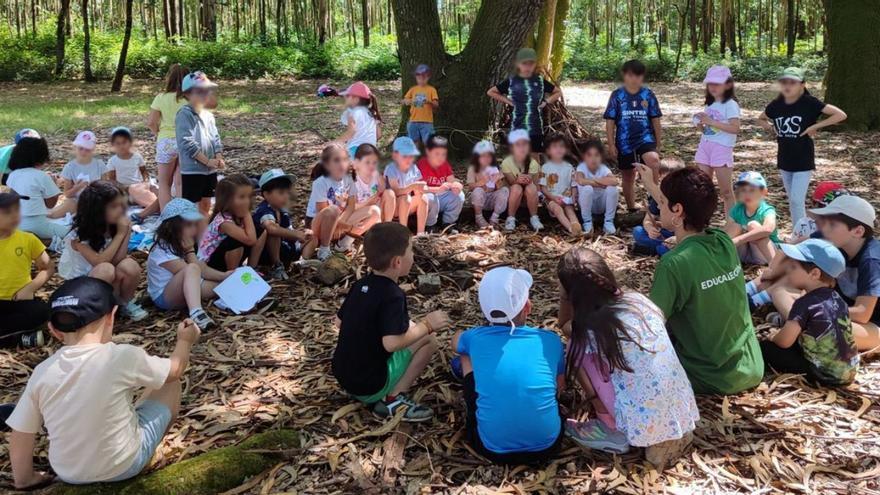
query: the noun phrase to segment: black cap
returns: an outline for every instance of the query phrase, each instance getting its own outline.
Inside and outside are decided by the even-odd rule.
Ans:
[[[6,208],[15,204],[18,204],[21,199],[27,200],[31,198],[25,196],[21,196],[12,189],[2,189],[0,192],[0,208]]]
[[[105,281],[95,278],[84,276],[67,281],[54,292],[50,298],[51,316],[50,320],[54,328],[61,332],[74,332],[102,318],[111,312],[119,303],[113,292],[113,287]]]

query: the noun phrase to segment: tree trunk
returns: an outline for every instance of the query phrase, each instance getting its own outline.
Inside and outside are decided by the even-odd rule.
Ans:
[[[125,7],[125,26],[123,42],[121,48],[115,75],[110,92],[117,92],[121,91],[125,69],[127,56],[131,35],[133,20],[132,8],[133,0],[126,0]]]
[[[65,29],[65,25],[68,15],[70,0],[60,0],[60,7],[57,20],[56,29],[56,53],[55,76],[59,77],[62,75],[64,67],[66,36]]]
[[[89,0],[81,0],[81,11],[83,26],[83,73],[85,81],[91,83],[98,81],[91,70],[90,50],[90,33],[88,7]]]
[[[554,23],[553,38],[549,71],[551,76],[554,81],[558,82],[561,78],[564,64],[564,59],[566,28],[565,22],[568,16],[571,4],[571,0],[557,0],[557,5]]]
[[[537,28],[537,36],[535,48],[537,52],[537,65],[541,68],[549,68],[550,62],[550,57],[553,41],[553,32],[555,24],[555,19],[557,7],[557,0],[545,0],[541,10]]]
[[[432,83],[437,87],[442,105],[436,114],[435,125],[439,132],[450,137],[453,149],[458,154],[469,153],[471,144],[485,135],[493,116],[492,106],[486,95],[488,88],[509,74],[515,52],[521,47],[526,36],[534,26],[544,0],[483,0],[471,29],[470,38],[461,53],[454,58],[445,53],[436,0],[392,0],[403,78],[403,89],[409,88],[415,82],[411,71],[417,64],[424,63],[431,65],[436,75]]]
[[[787,0],[787,24],[786,28],[787,48],[787,56],[790,60],[794,56],[796,36],[795,38],[796,14],[795,4],[794,0]]]
[[[370,46],[370,26],[371,25],[370,18],[369,0],[362,0],[361,5],[363,40],[363,44],[365,48]]]
[[[848,0],[825,0],[828,35],[828,68],[825,81],[826,87],[825,101],[843,109],[849,115],[844,124],[849,128],[859,130],[873,130],[880,129],[880,59],[876,55],[880,50],[880,31],[876,30],[880,22],[880,0],[864,0],[860,2],[852,2]]]
[[[200,12],[200,20],[201,26],[200,35],[200,39],[204,41],[216,41],[217,35],[216,9],[215,0],[202,0],[199,2]]]

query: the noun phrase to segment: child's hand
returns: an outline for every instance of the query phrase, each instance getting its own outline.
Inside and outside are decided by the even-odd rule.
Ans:
[[[801,137],[808,136],[812,138],[815,138],[818,131],[818,128],[814,125],[810,125],[801,135]]]
[[[438,310],[427,314],[424,320],[428,327],[431,334],[432,333],[444,329],[449,326],[450,322],[449,315],[444,311]]]
[[[607,150],[610,158],[615,159],[616,159],[618,155],[618,151],[615,143],[611,142],[608,146]]]
[[[661,234],[660,229],[653,225],[645,225],[644,227],[650,239],[658,240],[662,237]]]
[[[403,104],[407,106],[413,105],[412,104],[412,100],[410,99],[403,99]]]
[[[635,163],[634,165],[642,182],[652,184],[654,181],[653,174],[653,170],[645,164],[639,163]]]
[[[131,220],[128,216],[124,215],[117,221],[117,235],[124,235],[131,231]]]
[[[190,319],[188,318],[179,323],[177,331],[177,340],[194,345],[199,339],[201,332],[196,324]]]
[[[206,166],[211,169],[216,169],[220,168],[220,160],[219,160],[215,158],[212,158],[207,161]]]
[[[195,244],[195,240],[196,239],[185,236],[184,237],[181,241],[181,246],[184,250],[185,254],[186,253],[194,249]]]

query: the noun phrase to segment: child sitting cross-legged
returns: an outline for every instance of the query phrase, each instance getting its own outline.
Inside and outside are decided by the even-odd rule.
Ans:
[[[224,178],[217,183],[216,194],[212,215],[198,245],[198,259],[215,270],[223,272],[235,269],[240,266],[245,256],[245,248],[252,248],[257,242],[257,234],[250,212],[253,186],[249,178],[241,174],[236,174]]]
[[[664,226],[660,219],[660,208],[655,196],[659,197],[661,193],[657,185],[652,182],[644,184],[648,191],[647,204],[644,218],[641,226],[636,226],[633,230],[633,252],[640,255],[655,256],[664,256],[674,245],[676,240],[671,226]],[[668,157],[660,161],[659,175],[661,180],[670,173],[685,167],[682,161]]]
[[[495,152],[495,147],[492,142],[484,140],[477,143],[474,147],[470,166],[467,173],[467,183],[470,190],[470,198],[474,209],[476,226],[482,229],[490,226],[497,226],[501,214],[508,208],[509,190],[506,181],[497,164]],[[492,210],[492,215],[487,223],[483,210]]]
[[[3,188],[0,192],[0,257],[3,261],[0,266],[0,347],[12,347],[19,345],[26,347],[34,347],[42,344],[44,339],[41,328],[49,318],[49,308],[46,303],[35,296],[36,291],[43,287],[54,273],[54,265],[43,244],[35,235],[18,229],[21,220],[20,197],[16,192]],[[36,266],[37,272],[35,276],[31,276],[32,266]]]
[[[160,225],[156,232],[156,239],[147,260],[147,283],[148,293],[156,306],[164,311],[187,309],[189,316],[201,330],[206,330],[214,326],[214,322],[203,309],[201,302],[214,296],[213,289],[229,275],[232,271],[217,271],[198,259],[194,249],[197,241],[199,226],[203,218],[196,205],[188,200],[181,198],[174,198],[167,204],[160,217]]]
[[[392,162],[385,167],[384,176],[388,184],[388,188],[392,190],[396,196],[396,212],[391,218],[397,217],[400,225],[408,226],[410,215],[416,215],[416,232],[418,236],[425,233],[429,207],[427,195],[425,194],[426,184],[419,169],[415,164],[415,160],[420,154],[413,140],[406,136],[402,136],[395,139],[392,146]]]
[[[159,212],[158,190],[151,186],[146,168],[145,160],[141,154],[132,150],[133,136],[131,130],[125,127],[116,127],[111,132],[111,144],[115,153],[108,161],[104,178],[117,183],[127,191],[130,201],[144,209],[131,215],[133,221],[140,222],[144,219]]]
[[[663,313],[647,297],[635,292],[624,292],[616,282],[613,272],[599,254],[587,248],[573,248],[563,256],[557,267],[560,289],[559,325],[570,338],[566,367],[568,380],[579,382],[588,396],[592,398],[599,419],[580,423],[571,421],[566,424],[566,433],[582,447],[624,454],[630,446],[645,447],[648,461],[659,467],[680,454],[689,445],[699,414],[691,387],[666,330]]]
[[[448,154],[448,139],[435,135],[430,137],[425,145],[426,156],[417,162],[420,173],[427,186],[425,195],[429,206],[426,224],[428,228],[433,229],[440,222],[439,227],[454,225],[458,221],[464,202],[463,185],[456,179],[452,168],[447,160]]]
[[[50,298],[51,311],[50,332],[64,345],[35,368],[13,412],[6,422],[12,429],[9,439],[9,455],[16,489],[34,488],[52,480],[47,474],[34,471],[33,462],[36,435],[44,425],[49,440],[48,457],[52,469],[62,481],[73,484],[122,481],[136,476],[147,467],[163,436],[178,414],[181,398],[181,380],[189,362],[191,348],[200,336],[199,328],[188,319],[178,325],[176,346],[168,359],[150,355],[140,347],[112,342],[117,301],[112,286],[101,280],[89,277],[82,277],[65,282]],[[148,389],[144,400],[136,405],[131,401],[140,388]]]
[[[573,180],[574,172],[573,166],[564,159],[568,151],[568,145],[562,136],[558,135],[546,138],[546,149],[548,158],[541,169],[540,188],[550,215],[557,219],[568,232],[576,236],[583,232],[575,210],[575,202],[573,198],[576,193],[575,185]]]
[[[277,280],[288,280],[287,267],[301,256],[302,247],[309,239],[308,233],[292,229],[292,220],[287,210],[294,180],[293,176],[286,174],[280,169],[272,169],[262,174],[259,180],[260,192],[263,199],[252,215],[258,237],[258,241],[251,250],[249,257],[249,265],[254,268],[260,265],[273,267],[269,273],[270,277]]]
[[[605,234],[612,235],[616,233],[614,221],[619,198],[618,180],[604,162],[604,152],[601,142],[597,140],[588,142],[585,146],[582,155],[582,161],[577,167],[575,180],[577,185],[578,201],[583,221],[583,230],[585,234],[591,234],[593,227],[592,222],[594,214],[604,216],[603,229]]]
[[[355,209],[359,209],[367,207],[379,206],[383,221],[392,221],[396,210],[396,197],[393,191],[387,187],[387,182],[378,169],[380,154],[378,149],[373,144],[363,143],[356,148],[353,160],[352,174],[356,199]]]
[[[372,407],[373,414],[385,418],[393,417],[400,409],[404,410],[403,421],[416,422],[428,421],[434,416],[431,409],[410,399],[406,393],[423,371],[439,348],[434,333],[447,327],[449,323],[448,315],[441,311],[432,312],[417,324],[410,321],[405,293],[398,285],[399,279],[409,273],[413,263],[413,254],[410,231],[399,223],[387,222],[376,225],[367,232],[364,241],[364,251],[367,263],[372,271],[353,285],[337,314],[338,339],[332,360],[332,371],[341,387],[358,400]]]
[[[780,372],[804,374],[811,380],[828,385],[846,385],[854,380],[859,365],[859,355],[853,337],[849,308],[843,298],[835,291],[836,279],[845,271],[846,263],[842,252],[828,241],[817,239],[810,239],[796,245],[786,244],[780,246],[788,261],[785,279],[788,286],[804,293],[793,304],[788,312],[785,324],[770,340],[759,342],[766,366]]]
[[[560,337],[552,331],[530,327],[526,323],[532,309],[529,293],[533,280],[527,271],[504,266],[487,271],[479,286],[479,303],[488,325],[457,332],[452,338],[452,348],[459,355],[464,387],[463,392],[466,409],[466,438],[475,451],[493,462],[516,465],[543,462],[555,455],[563,441],[562,424],[557,397],[564,384],[565,363],[563,347]]]
[[[67,234],[70,227],[51,220],[65,217],[67,213],[74,213],[76,209],[75,195],[65,195],[65,200],[60,202],[61,191],[55,181],[44,169],[50,162],[50,153],[45,137],[25,137],[18,141],[12,151],[9,164],[10,172],[6,184],[21,196],[21,230],[32,233],[43,240],[52,241],[55,237],[64,238]]]
[[[774,257],[780,240],[778,236],[776,212],[775,208],[766,202],[767,186],[765,179],[759,172],[749,171],[740,174],[735,184],[735,190],[737,202],[730,211],[725,230],[732,239],[737,249],[740,259],[745,263],[764,265],[768,264]]]
[[[105,162],[95,155],[96,137],[92,131],[83,131],[78,134],[73,142],[75,153],[74,158],[65,164],[60,174],[66,197],[77,198],[90,183],[101,180],[106,170]]]
[[[510,189],[507,218],[505,222],[505,230],[509,232],[516,229],[516,214],[524,199],[530,216],[530,225],[536,232],[544,228],[538,216],[539,197],[538,184],[541,174],[541,167],[531,154],[532,149],[529,134],[526,130],[518,129],[510,132],[508,139],[511,154],[501,162],[501,170]]]

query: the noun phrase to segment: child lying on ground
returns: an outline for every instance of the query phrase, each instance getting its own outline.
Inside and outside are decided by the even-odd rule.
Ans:
[[[743,263],[766,265],[772,260],[776,253],[776,247],[780,241],[778,236],[776,214],[775,208],[766,202],[767,185],[763,176],[757,172],[751,171],[740,174],[736,182],[735,187],[737,202],[731,210],[725,230],[732,239],[736,247],[740,258]]]
[[[287,270],[290,264],[301,256],[302,247],[310,239],[307,233],[293,229],[290,216],[287,211],[294,179],[293,176],[285,174],[281,169],[272,169],[262,174],[259,180],[260,192],[263,199],[254,212],[252,216],[259,242],[250,250],[249,263],[250,267],[265,266],[272,267],[269,276],[277,280],[285,280],[289,278]]]
[[[159,212],[157,189],[151,186],[144,159],[141,154],[131,149],[133,137],[131,130],[125,127],[117,127],[111,131],[111,144],[115,153],[109,160],[104,178],[120,185],[126,190],[131,202],[142,207],[141,211],[132,215],[132,220],[138,222]]]
[[[425,231],[429,207],[428,199],[425,193],[426,183],[414,161],[420,153],[412,139],[403,136],[396,139],[393,144],[392,162],[385,167],[384,176],[388,183],[388,188],[392,190],[396,196],[396,209],[395,216],[401,225],[408,226],[410,215],[416,215],[416,235],[423,235]]]
[[[546,143],[548,157],[541,170],[540,189],[550,215],[557,219],[568,232],[574,235],[580,235],[582,231],[575,209],[575,203],[574,198],[577,192],[574,186],[574,167],[565,160],[568,150],[568,145],[562,136],[558,135],[547,138]]]
[[[99,279],[82,277],[64,283],[51,297],[50,332],[65,344],[35,368],[14,411],[6,422],[11,428],[9,452],[16,489],[34,488],[52,479],[44,473],[34,471],[33,462],[36,435],[44,425],[49,438],[48,459],[53,470],[63,482],[75,484],[120,481],[134,477],[147,467],[163,436],[178,414],[181,397],[181,379],[188,365],[191,347],[197,342],[200,332],[188,319],[178,326],[176,347],[168,359],[149,355],[142,348],[111,342],[117,301],[110,285]],[[147,388],[146,399],[135,407],[132,403],[133,395],[141,388]]]
[[[604,216],[603,229],[605,234],[612,235],[617,232],[614,223],[619,197],[618,180],[604,162],[604,151],[600,141],[591,141],[583,148],[582,161],[577,167],[575,180],[577,185],[578,201],[583,222],[583,234],[591,234],[593,227],[593,216]]]
[[[793,304],[787,315],[787,322],[771,339],[760,343],[765,365],[779,372],[804,374],[811,380],[827,385],[846,385],[854,380],[859,365],[859,354],[853,339],[852,326],[846,301],[834,290],[835,279],[845,271],[846,263],[840,250],[826,240],[810,239],[796,245],[784,244],[780,249],[788,258],[785,280],[789,288],[804,292]]]
[[[516,215],[523,202],[526,204],[530,218],[530,225],[536,232],[544,228],[538,216],[539,197],[538,188],[541,172],[541,166],[531,155],[532,149],[528,132],[522,129],[511,131],[508,137],[511,154],[501,162],[501,170],[510,189],[507,218],[505,224],[505,230],[509,232],[516,229]]]
[[[449,326],[448,316],[442,311],[432,312],[419,323],[410,322],[405,294],[398,285],[399,279],[409,273],[413,263],[411,234],[407,228],[397,223],[389,222],[376,225],[367,232],[364,241],[364,254],[372,272],[354,283],[337,314],[339,337],[332,361],[332,370],[340,386],[358,400],[372,407],[373,413],[382,418],[393,417],[401,407],[404,411],[403,421],[416,422],[429,421],[434,416],[431,409],[410,399],[406,393],[425,368],[438,349],[436,338],[432,334]]]
[[[514,465],[544,462],[558,453],[563,437],[557,394],[564,386],[565,365],[561,340],[555,332],[526,326],[532,306],[528,295],[533,281],[529,272],[501,266],[487,272],[480,283],[479,292],[480,307],[489,325],[458,332],[452,338],[452,348],[459,355],[464,386],[463,394],[466,406],[466,438],[476,452],[494,462]]]
[[[563,256],[557,268],[560,285],[559,324],[570,339],[567,357],[566,375],[570,381],[579,380],[587,395],[593,399],[602,420],[591,420],[584,423],[568,421],[565,432],[580,446],[617,453],[626,453],[630,446],[645,447],[647,460],[661,469],[669,461],[679,456],[690,443],[699,413],[690,384],[669,338],[662,312],[645,296],[635,292],[624,292],[617,283],[611,270],[599,254],[587,248],[574,248]]]
[[[448,152],[448,139],[434,135],[425,143],[426,156],[418,161],[417,165],[422,178],[427,184],[425,196],[429,204],[426,226],[431,229],[435,228],[440,220],[439,230],[454,224],[458,221],[464,202],[463,185],[455,177],[452,167],[447,160]]]
[[[474,209],[476,226],[481,229],[498,225],[500,215],[508,208],[509,190],[505,179],[498,166],[493,143],[489,141],[484,140],[477,143],[474,147],[470,166],[467,173],[467,183],[470,190],[470,199]],[[484,215],[484,210],[493,211],[488,222]]]

